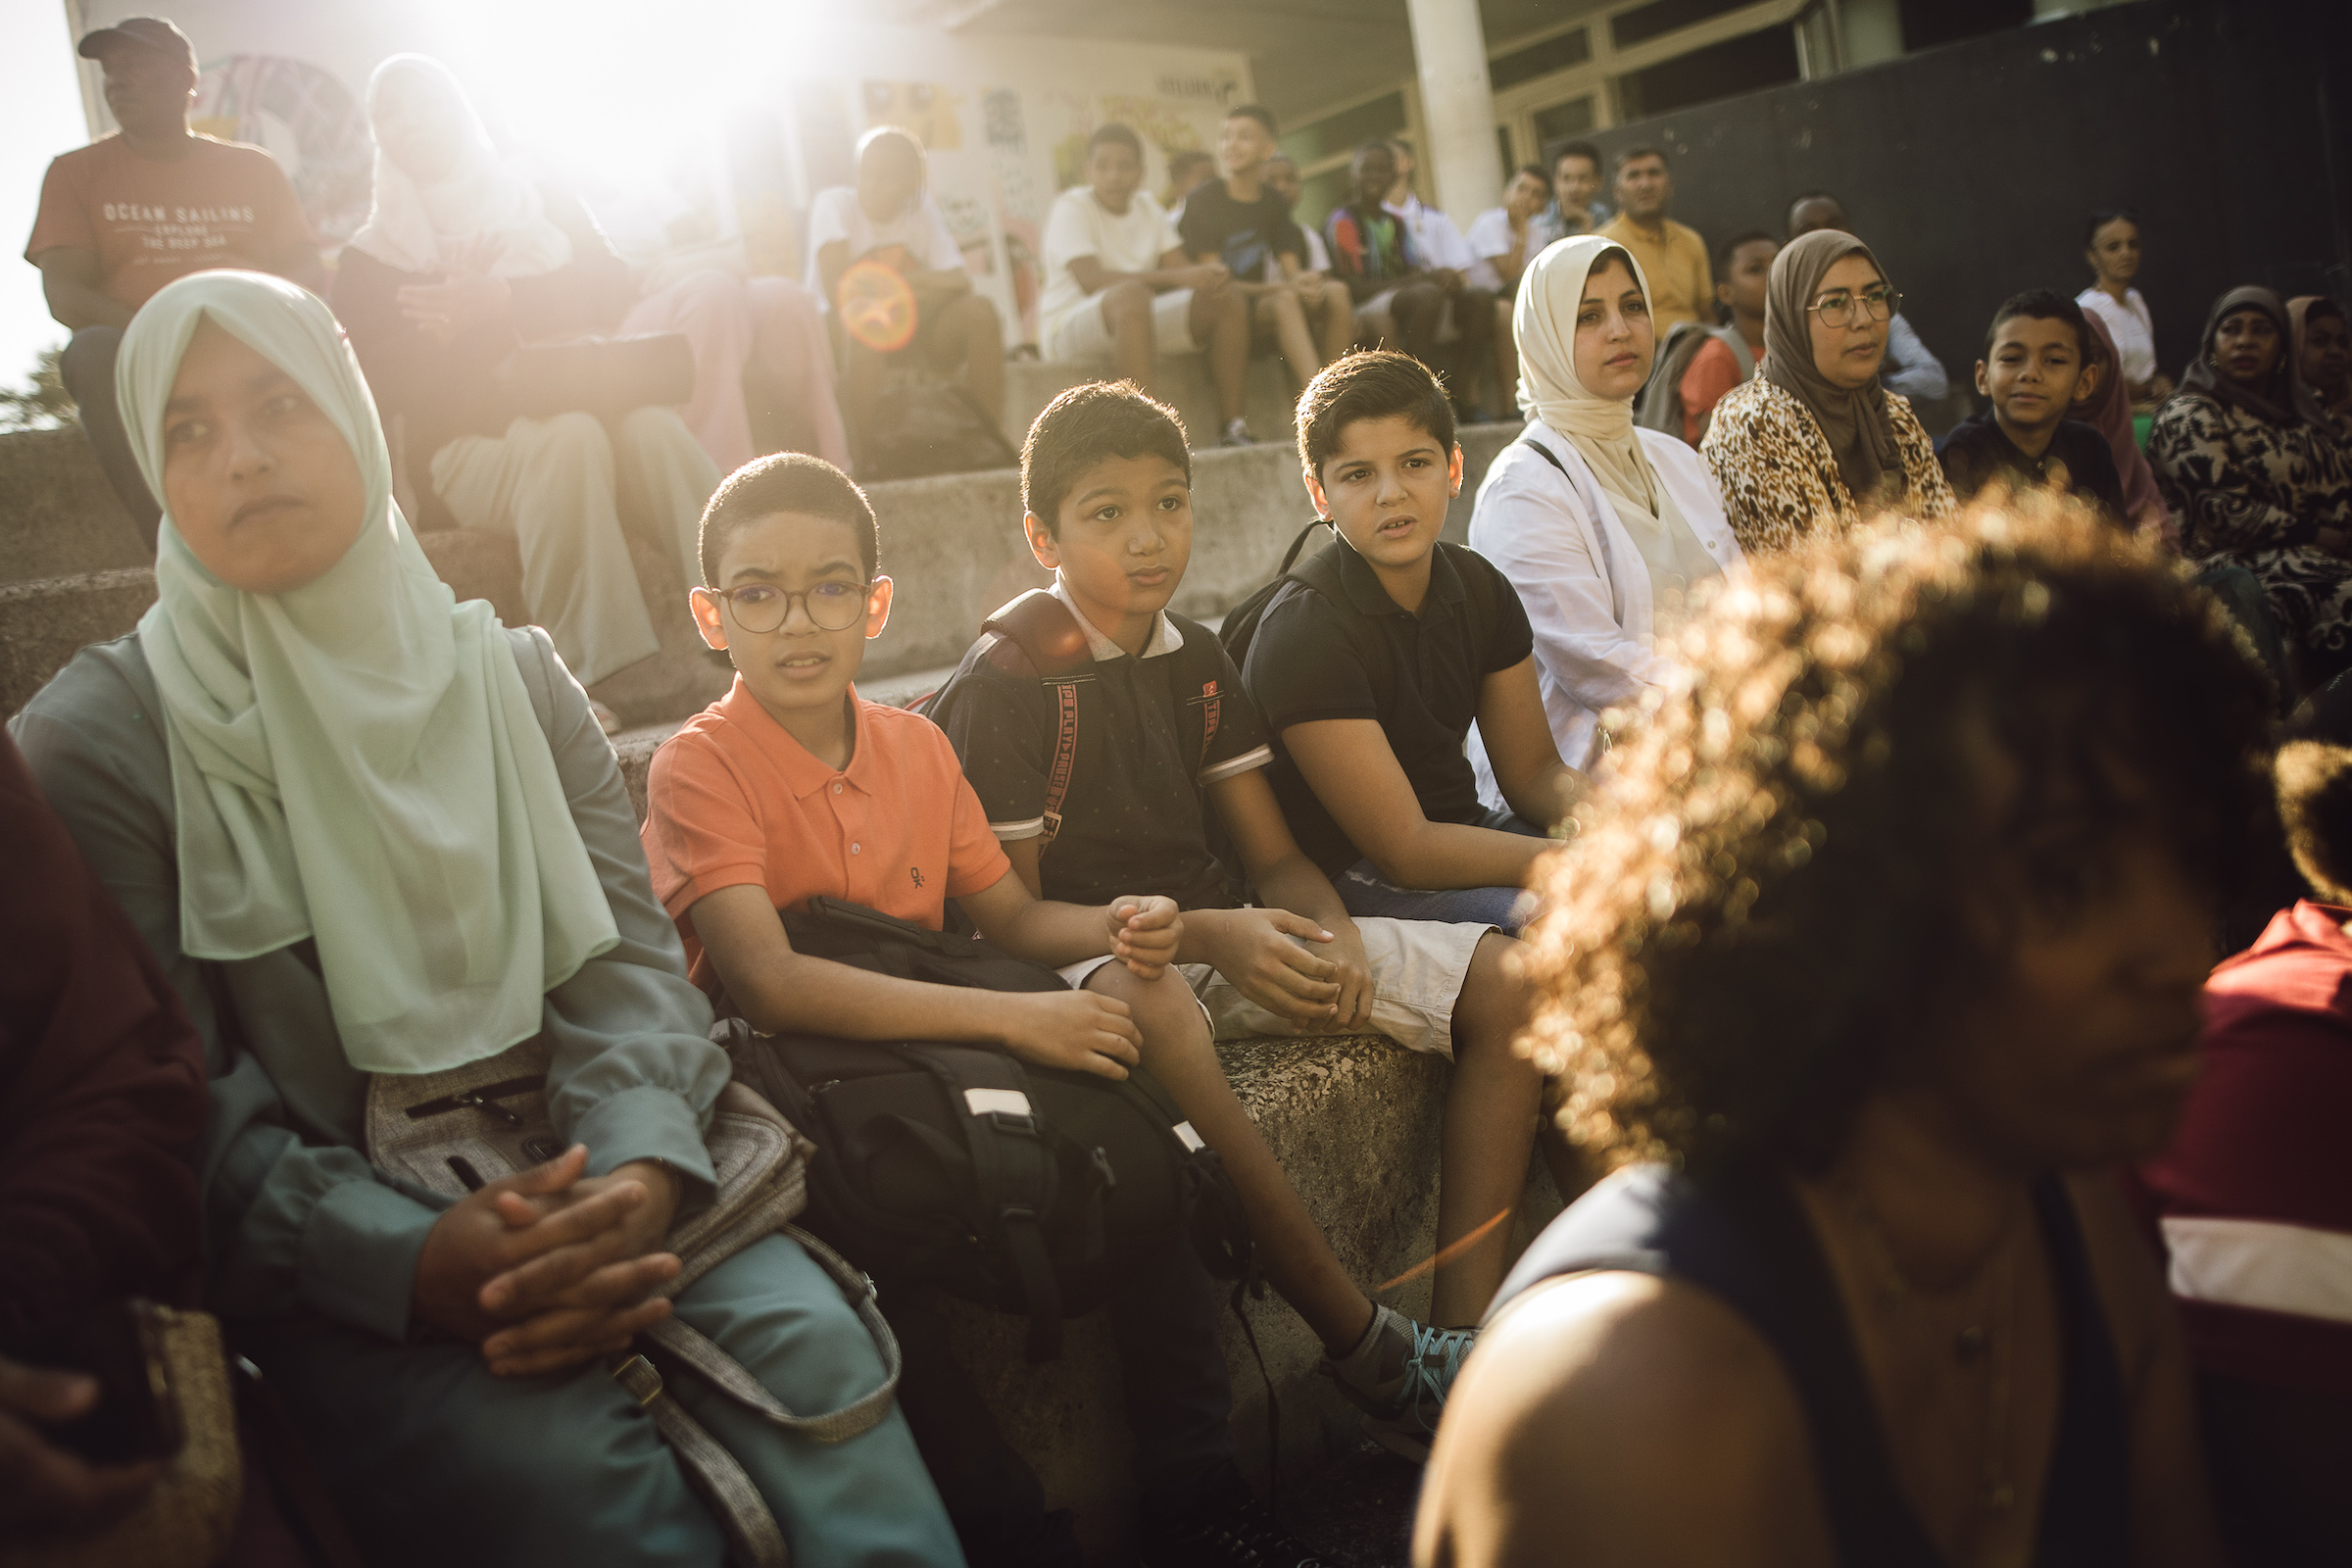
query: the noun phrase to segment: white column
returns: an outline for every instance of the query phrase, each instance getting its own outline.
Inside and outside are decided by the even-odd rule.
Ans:
[[[1434,177],[1437,205],[1466,229],[1474,215],[1500,202],[1502,180],[1492,87],[1477,0],[1407,0],[1428,144],[1420,159]]]

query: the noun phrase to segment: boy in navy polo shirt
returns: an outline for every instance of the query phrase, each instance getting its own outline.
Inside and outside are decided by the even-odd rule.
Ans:
[[[1349,917],[1329,881],[1294,841],[1265,775],[1270,740],[1230,661],[1205,628],[1166,612],[1190,558],[1192,514],[1189,455],[1175,415],[1129,385],[1093,384],[1065,392],[1037,418],[1023,451],[1024,525],[1035,557],[1057,574],[1052,597],[1015,602],[993,624],[1029,624],[1031,635],[984,634],[933,708],[1017,871],[1041,897],[1088,903],[1098,887],[1173,897],[1184,910],[1177,963],[1193,994],[1138,981],[1119,965],[1089,961],[1063,973],[1131,1004],[1145,1061],[1233,1174],[1271,1281],[1325,1343],[1326,1369],[1370,1416],[1373,1434],[1396,1450],[1423,1457],[1446,1392],[1505,1264],[1505,1223],[1524,1184],[1540,1100],[1536,1070],[1510,1049],[1529,998],[1502,961],[1510,942],[1483,926]],[[1212,1040],[1254,1035],[1367,1031],[1456,1059],[1446,1113],[1435,1306],[1435,1329],[1372,1302],[1348,1275],[1225,1080]],[[1231,844],[1230,858],[1213,840],[1209,806]],[[1256,906],[1244,906],[1236,874],[1252,884]]]
[[[1490,923],[1516,933],[1531,907],[1521,888],[1586,781],[1559,760],[1542,703],[1528,616],[1508,580],[1474,550],[1438,541],[1462,474],[1452,408],[1440,382],[1420,362],[1398,352],[1354,353],[1321,371],[1300,398],[1298,437],[1306,489],[1339,539],[1286,580],[1268,603],[1247,653],[1245,687],[1274,731],[1272,785],[1300,847],[1332,880],[1351,915]],[[1475,717],[1508,813],[1482,805],[1464,741]]]

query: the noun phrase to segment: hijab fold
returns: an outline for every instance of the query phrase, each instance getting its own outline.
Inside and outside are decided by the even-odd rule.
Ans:
[[[2179,389],[2244,412],[2272,425],[2285,427],[2306,423],[2325,432],[2331,427],[2326,412],[2313,392],[2302,382],[2289,315],[2277,293],[2266,286],[2248,285],[2230,290],[2217,301],[2207,318],[2197,355],[2181,376]],[[2273,321],[2280,340],[2280,360],[2264,387],[2256,391],[2221,374],[2212,362],[2220,325],[2231,314],[2249,308],[2259,310]]]
[[[454,602],[393,503],[386,446],[363,375],[327,307],[298,286],[257,272],[204,271],[171,283],[142,308],[123,336],[116,375],[124,423],[147,485],[167,502],[158,543],[157,597],[137,632],[159,692],[172,771],[183,951],[200,959],[239,960],[313,939],[344,1053],[360,1070],[420,1074],[486,1057],[541,1031],[545,993],[617,941],[617,930],[508,640],[484,601]],[[362,527],[346,555],[317,579],[276,595],[226,586],[195,558],[171,516],[165,474],[164,412],[189,341],[208,319],[284,371],[340,431],[358,463],[366,497]]]
[[[2120,353],[2107,326],[2095,312],[2085,310],[2082,314],[2086,328],[2085,361],[2098,368],[2097,383],[2089,400],[2072,405],[2068,416],[2092,425],[2106,438],[2122,480],[2126,516],[2131,519],[2169,519],[2151,468],[2136,440],[2128,384],[2122,368]]]
[[[1515,299],[1513,327],[1520,353],[1519,402],[1524,411],[1566,438],[1591,469],[1650,572],[1653,610],[1666,617],[1685,612],[1690,584],[1721,572],[1659,477],[1642,447],[1633,418],[1633,398],[1603,398],[1589,391],[1576,374],[1574,349],[1577,318],[1591,272],[1604,255],[1623,256],[1647,306],[1649,291],[1638,261],[1619,243],[1590,233],[1553,242],[1531,264]]]
[[[1906,481],[1886,396],[1876,373],[1858,388],[1844,388],[1824,375],[1816,365],[1811,330],[1812,307],[1828,271],[1840,260],[1859,253],[1886,278],[1870,248],[1848,232],[1822,228],[1794,238],[1776,255],[1768,277],[1764,376],[1802,402],[1826,437],[1847,489],[1861,506],[1901,495]],[[1878,497],[1879,486],[1890,475],[1894,488],[1887,498]]]
[[[385,59],[370,76],[366,98],[371,122],[375,122],[387,90],[439,95],[443,112],[459,119],[464,151],[449,175],[429,186],[420,185],[384,153],[380,132],[373,161],[371,208],[366,222],[348,243],[398,270],[414,273],[480,272],[506,278],[540,276],[572,261],[572,244],[564,230],[546,218],[540,188],[499,156],[462,84],[440,62],[423,55],[402,54]]]

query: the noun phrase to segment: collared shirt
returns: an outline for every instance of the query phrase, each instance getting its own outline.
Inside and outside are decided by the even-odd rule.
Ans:
[[[1205,629],[1163,612],[1141,659],[1131,658],[1079,614],[1095,662],[1072,684],[1070,710],[1010,638],[991,633],[976,642],[929,710],[953,744],[997,838],[1009,843],[1043,836],[1058,739],[1065,720],[1075,727],[1057,832],[1040,854],[1044,897],[1094,906],[1130,894],[1170,896],[1186,908],[1231,906],[1236,901],[1226,866],[1212,846],[1205,792],[1210,785],[1272,762],[1267,732],[1224,649]],[[1076,614],[1076,607],[1056,582],[1056,597]]]
[[[1944,435],[1936,447],[1937,457],[1956,496],[1964,502],[1996,478],[2005,477],[2024,487],[2062,483],[2069,492],[2100,504],[2112,521],[2125,521],[2121,482],[2108,441],[2096,427],[2072,419],[2062,420],[2040,458],[2029,458],[1999,426],[1994,413],[1987,411],[1969,417]]]
[[[1303,582],[1287,582],[1270,601],[1250,645],[1243,679],[1275,733],[1274,787],[1301,851],[1332,874],[1364,858],[1298,771],[1281,737],[1291,725],[1328,719],[1376,719],[1430,822],[1477,823],[1485,816],[1473,768],[1464,749],[1485,678],[1526,661],[1534,651],[1532,625],[1515,590],[1496,568],[1469,548],[1440,543],[1433,555],[1428,592],[1418,613],[1405,612],[1388,593],[1371,564],[1343,540],[1335,542],[1346,602],[1335,602]],[[1386,644],[1385,668],[1369,667],[1363,647]]]
[[[1713,324],[1716,302],[1711,267],[1704,240],[1693,228],[1663,218],[1655,234],[1645,232],[1622,213],[1594,232],[1624,247],[1639,262],[1648,286],[1655,329],[1661,336],[1678,321],[1700,320]]]
[[[1128,657],[1125,650],[1094,624],[1085,614],[1057,575],[1048,591],[1067,608],[1087,638],[1091,657],[1100,662]],[[1140,658],[1146,660],[1167,656],[1184,645],[1184,634],[1164,609],[1159,613]]]
[[[763,710],[739,675],[729,694],[691,719],[656,753],[648,773],[647,815],[641,834],[657,896],[679,926],[696,983],[713,991],[718,983],[692,926],[692,906],[722,887],[758,884],[779,909],[824,893],[937,929],[943,924],[945,900],[986,890],[1011,869],[945,736],[923,716],[846,695],[853,712],[853,752],[847,768],[835,769],[808,750]]]
[[[1443,212],[1428,206],[1415,194],[1408,192],[1402,204],[1384,204],[1387,211],[1400,219],[1411,232],[1414,243],[1426,266],[1468,273],[1479,259],[1451,218]]]

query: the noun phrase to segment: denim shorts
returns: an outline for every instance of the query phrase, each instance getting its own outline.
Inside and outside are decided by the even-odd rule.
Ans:
[[[1491,925],[1516,937],[1534,917],[1539,906],[1533,894],[1510,886],[1430,890],[1402,888],[1382,878],[1367,858],[1334,874],[1333,884],[1350,916],[1381,917]],[[1541,828],[1514,813],[1491,809],[1480,826],[1539,838],[1546,836]]]

